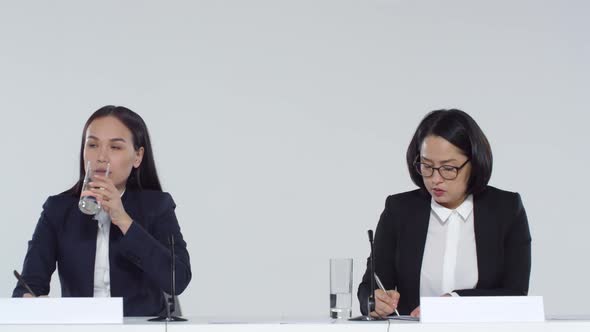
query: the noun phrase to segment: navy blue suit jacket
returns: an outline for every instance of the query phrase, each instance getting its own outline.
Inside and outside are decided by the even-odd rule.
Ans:
[[[488,185],[484,191],[474,196],[474,226],[478,271],[478,281],[475,289],[454,290],[461,296],[527,295],[528,291],[531,262],[531,238],[526,214],[519,194],[500,190]],[[376,230],[374,243],[375,269],[386,289],[397,289],[400,294],[398,309],[401,314],[408,314],[419,305],[420,275],[431,209],[431,195],[420,189],[388,197]],[[370,257],[367,261],[367,269],[358,290],[358,296],[362,313],[367,314],[367,299],[371,291],[369,275]]]
[[[165,307],[164,291],[171,295],[169,236],[173,234],[175,239],[176,271],[176,291],[179,295],[187,286],[191,278],[191,273],[189,257],[174,210],[175,204],[171,196],[167,193],[156,191],[135,191],[127,190],[122,197],[123,206],[133,221],[125,236],[115,224],[110,227],[109,253],[111,297],[123,297],[124,316],[157,316]],[[92,297],[94,290],[94,270],[98,224],[92,217],[81,213],[77,206],[79,198],[70,194],[65,193],[47,198],[27,251],[22,272],[23,278],[37,295],[49,294],[50,280],[57,264],[63,297]],[[28,291],[18,284],[13,293],[13,297],[20,297]]]

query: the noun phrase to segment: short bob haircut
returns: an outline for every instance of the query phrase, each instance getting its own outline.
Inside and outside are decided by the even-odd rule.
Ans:
[[[65,192],[76,196],[80,195],[83,182],[85,176],[84,153],[84,149],[86,141],[86,132],[90,124],[96,119],[110,116],[115,118],[122,122],[131,132],[133,137],[133,145],[135,152],[143,146],[144,152],[142,162],[138,168],[133,168],[127,181],[126,188],[134,190],[149,190],[162,191],[161,185],[157,173],[150,138],[147,127],[143,119],[136,113],[126,107],[120,106],[107,105],[94,112],[88,119],[85,124],[83,129],[80,149],[79,174],[79,178],[75,185]]]
[[[424,139],[430,135],[442,137],[443,138],[457,147],[468,157],[471,163],[471,174],[467,186],[467,194],[477,194],[483,191],[486,187],[488,182],[491,177],[493,160],[491,148],[489,143],[484,133],[474,120],[466,113],[457,109],[443,110],[434,110],[427,114],[419,125],[408,147],[406,156],[408,169],[412,180],[416,185],[426,191],[422,176],[416,170],[414,164],[420,156],[420,149]]]

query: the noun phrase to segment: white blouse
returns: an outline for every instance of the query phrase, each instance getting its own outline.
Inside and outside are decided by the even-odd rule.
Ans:
[[[94,216],[98,224],[98,228],[96,246],[95,266],[94,273],[94,297],[110,297],[110,274],[109,251],[109,238],[111,222],[110,216],[102,209]]]
[[[431,200],[431,210],[420,276],[420,297],[436,297],[445,294],[457,295],[454,290],[475,288],[478,281],[478,269],[474,227],[473,196],[469,195],[461,205],[453,210],[447,208]]]
[[[111,297],[110,282],[110,273],[109,250],[109,244],[111,221],[110,216],[102,208],[94,217],[98,224],[94,274],[94,297]],[[120,195],[121,198],[126,190],[124,190]]]

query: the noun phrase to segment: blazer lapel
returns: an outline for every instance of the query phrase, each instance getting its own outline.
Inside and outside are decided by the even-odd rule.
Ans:
[[[111,296],[119,296],[126,293],[124,292],[125,284],[118,281],[120,280],[127,280],[127,277],[123,273],[120,267],[119,257],[119,244],[123,235],[119,228],[115,225],[111,224],[109,239],[109,261]],[[134,220],[137,218],[136,211],[136,204],[134,204],[133,194],[127,189],[121,198],[126,213]]]
[[[414,256],[413,261],[416,262],[413,268],[415,275],[415,279],[419,285],[420,278],[420,274],[424,251],[428,230],[429,221],[430,217],[430,200],[425,200],[427,201],[422,202],[422,206],[418,208],[416,214],[415,227],[414,229],[416,233],[412,234],[411,238],[414,238],[414,245],[413,252]]]
[[[111,282],[111,294],[114,296],[120,296],[127,293],[125,284],[129,279],[130,277],[128,265],[132,264],[121,254],[120,245],[121,240],[124,236],[121,231],[117,226],[112,224],[110,229],[109,250],[109,258]],[[141,212],[140,199],[137,191],[127,189],[121,198],[125,211],[137,225],[144,227],[144,216]]]
[[[85,297],[92,297],[94,294],[94,275],[96,252],[96,246],[98,226],[97,221],[93,219],[93,216],[86,215],[76,209],[78,223],[80,226],[80,236],[83,241],[78,241],[81,247],[76,249],[78,255],[82,256],[78,260],[78,264],[77,272],[81,275],[79,280],[83,281],[83,285],[80,285],[82,294]]]
[[[492,216],[494,215],[490,200],[484,192],[474,198],[474,228],[478,268],[478,286],[488,283],[493,276],[493,273],[495,264],[494,257],[491,257],[491,253],[495,252],[496,242],[500,239],[496,222]]]
[[[401,224],[405,226],[405,231],[401,231],[400,247],[401,257],[399,257],[400,265],[398,269],[401,275],[405,276],[407,284],[411,285],[408,290],[413,293],[411,297],[419,298],[420,274],[429,222],[430,212],[430,196],[420,193],[420,199],[416,201],[416,204],[408,209],[409,214],[405,216],[406,220],[401,220]]]

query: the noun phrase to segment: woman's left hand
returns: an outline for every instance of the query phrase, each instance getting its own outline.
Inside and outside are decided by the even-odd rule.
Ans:
[[[96,174],[93,180],[89,184],[92,189],[83,193],[82,196],[87,195],[94,196],[111,219],[112,223],[119,227],[123,234],[126,234],[133,220],[131,218],[126,212],[121,201],[121,195],[110,178]]]
[[[411,317],[419,318],[420,316],[420,306],[419,306],[415,308],[410,314]]]

